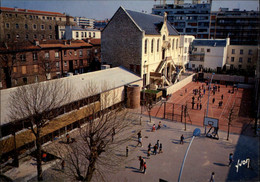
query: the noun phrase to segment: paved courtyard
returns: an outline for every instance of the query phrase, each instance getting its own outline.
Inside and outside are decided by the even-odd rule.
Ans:
[[[184,131],[184,124],[167,120],[159,120],[155,118],[152,118],[152,123],[148,123],[148,117],[145,116],[142,118],[144,122],[142,131],[143,143],[143,147],[136,147],[137,142],[137,138],[129,143],[129,156],[124,166],[121,170],[110,174],[104,174],[108,181],[153,181],[157,182],[161,179],[168,181],[177,181],[182,162],[187,148],[192,137],[193,130],[196,128],[200,128],[203,134],[204,128],[192,125],[187,125],[187,131]],[[209,181],[211,172],[215,171],[215,181],[257,181],[259,178],[258,166],[259,154],[259,142],[257,137],[246,136],[235,134],[231,134],[228,142],[226,139],[227,132],[220,131],[219,134],[220,139],[216,140],[205,137],[203,135],[195,138],[191,146],[186,160],[181,179],[181,181],[187,182],[202,181]],[[26,181],[36,175],[36,165],[33,165],[32,160],[30,160],[21,164],[19,168],[6,173],[6,175],[17,181]],[[44,165],[44,177],[45,181],[70,181],[61,173],[57,172],[57,168],[53,164],[56,162],[51,162]],[[147,157],[147,147],[150,142],[153,146],[158,139],[163,144],[163,153],[155,155],[151,155],[149,160]],[[244,166],[239,167],[238,173],[236,170],[237,159],[244,160],[250,156],[252,169],[248,169]],[[145,175],[139,171],[139,165],[138,156],[142,156],[145,158],[147,165],[147,172]],[[151,132],[151,128],[153,123],[157,124],[162,121],[163,127],[155,132]],[[231,167],[227,167],[229,153],[234,153],[234,161]],[[183,145],[179,144],[179,137],[183,134],[185,138]],[[23,180],[23,174],[27,179],[27,180]],[[30,181],[36,181],[35,177]],[[49,145],[55,145],[55,143]]]

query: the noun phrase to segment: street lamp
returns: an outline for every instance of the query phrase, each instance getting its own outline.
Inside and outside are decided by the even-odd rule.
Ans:
[[[181,177],[185,162],[187,155],[189,151],[189,150],[194,138],[196,137],[194,136],[199,136],[201,132],[199,128],[195,128],[193,132],[193,136],[187,149],[184,157],[182,165],[180,171],[178,179],[178,182],[180,182]]]
[[[212,80],[215,73],[213,71],[209,85],[208,94],[207,108],[206,113],[206,117],[208,117],[208,113],[209,101],[210,93]],[[206,133],[206,126],[204,122],[205,128],[205,135]],[[204,119],[205,119],[205,118],[204,117]]]

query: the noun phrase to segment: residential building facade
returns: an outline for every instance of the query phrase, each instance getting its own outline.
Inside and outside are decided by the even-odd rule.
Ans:
[[[230,45],[228,46],[227,63],[227,69],[232,69],[230,70],[237,69],[243,69],[249,72],[251,72],[255,70],[256,68],[256,64],[258,60],[258,46],[254,45],[256,46],[250,45],[252,46],[240,45]]]
[[[90,38],[95,38],[99,39],[101,38],[101,34],[100,30],[87,28],[83,28],[72,26],[59,26],[58,29],[58,39],[62,39],[69,40],[73,39],[74,40],[80,40]]]
[[[169,22],[173,25],[180,34],[191,35],[195,36],[197,38],[203,39],[207,39],[209,38],[210,24],[211,2],[210,0],[204,2],[206,2],[206,3],[198,1],[191,1],[194,3],[184,3],[184,1],[177,1],[173,4],[154,5],[152,9],[152,14],[163,16],[165,12],[168,14],[167,18]]]
[[[42,11],[34,10],[22,9],[16,8],[0,7],[0,42],[9,41],[9,42],[16,41],[22,41],[38,39],[39,40],[45,39],[48,40],[58,39],[58,35],[57,26],[74,25],[77,24],[73,21],[73,17],[61,13],[55,12]]]
[[[123,7],[120,7],[102,32],[101,43],[101,53],[102,63],[112,65],[112,67],[121,65],[140,76],[144,79],[144,85],[149,85],[153,88],[171,84],[177,66],[182,67],[183,64],[177,65],[178,61],[177,61],[180,56],[180,37],[178,32],[170,24],[167,20],[167,14],[163,17],[155,15],[151,15],[124,9]]]
[[[95,19],[93,19],[82,17],[74,17],[74,21],[78,24],[77,25],[83,28],[89,28],[93,29],[94,27]]]
[[[3,44],[0,50],[0,54],[1,62],[0,67],[1,89],[43,81],[58,78],[63,76],[67,76],[68,73],[73,74],[85,73],[88,69],[90,56],[92,49],[92,45],[86,42],[81,40],[73,41],[66,41],[50,40],[48,41],[36,41],[32,42],[28,41],[20,43],[16,41],[14,44],[8,43]]]
[[[211,26],[210,37],[217,39],[224,39],[228,37],[229,37],[231,42],[229,43],[232,45],[258,45],[259,35],[259,31],[260,31],[259,27],[260,21],[259,15],[259,11],[242,11],[238,9],[234,9],[230,11],[228,8],[220,8],[220,10],[218,11],[212,12],[211,19]]]
[[[190,47],[192,43],[195,38],[194,36],[190,35],[181,35],[180,38],[180,50],[181,54],[180,54],[181,56],[179,60],[177,60],[181,62],[178,64],[183,64],[184,69],[185,68],[188,68],[189,64],[188,66],[190,60],[189,51]]]
[[[218,70],[223,68],[226,63],[227,59],[226,61],[228,50],[229,42],[230,42],[229,38],[225,39],[214,39],[216,40],[210,39],[197,39],[193,40],[193,41],[190,48],[190,59],[189,68],[194,69],[200,69],[198,70],[205,69]]]

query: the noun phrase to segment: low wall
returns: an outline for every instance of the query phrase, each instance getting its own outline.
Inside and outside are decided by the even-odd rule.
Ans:
[[[166,88],[165,91],[166,89],[166,94],[169,95],[167,94],[171,94],[179,90],[183,87],[191,82],[192,82],[193,78],[195,75],[195,73],[182,80],[178,82],[173,85]]]
[[[254,78],[251,77],[250,76],[246,82],[245,76],[230,75],[220,74],[216,74],[213,76],[213,80],[224,81],[230,82],[241,83],[246,83],[253,84],[254,82]],[[204,77],[204,79],[211,78],[212,74],[213,73],[204,73],[203,79]]]

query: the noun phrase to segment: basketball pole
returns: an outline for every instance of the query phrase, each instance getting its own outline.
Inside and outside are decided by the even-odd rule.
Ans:
[[[208,117],[208,113],[209,101],[211,86],[212,80],[215,73],[213,71],[211,78],[211,80],[209,84],[208,95],[207,108],[206,113],[206,117]],[[204,133],[206,136],[206,127],[207,127],[204,122],[205,127],[205,131]],[[205,118],[204,119],[205,121]]]

